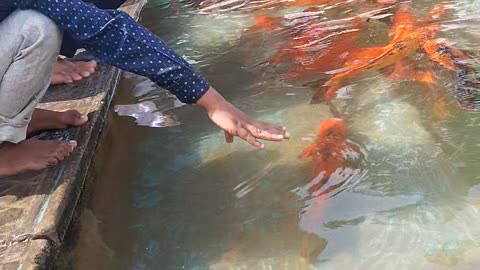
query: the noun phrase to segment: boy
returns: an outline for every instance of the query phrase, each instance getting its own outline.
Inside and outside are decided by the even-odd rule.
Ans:
[[[196,71],[187,62],[177,55],[160,40],[123,12],[112,10],[103,10],[80,0],[2,0],[0,7],[0,93],[0,176],[12,175],[27,171],[38,170],[55,165],[69,155],[76,146],[76,142],[63,142],[26,139],[29,133],[44,129],[63,128],[69,125],[78,126],[83,124],[88,120],[75,111],[60,113],[34,109],[51,82],[52,71],[57,60],[62,38],[62,30],[101,60],[117,67],[149,78],[160,86],[175,94],[183,103],[194,104],[206,110],[210,119],[225,132],[226,141],[232,143],[234,137],[238,136],[259,149],[264,147],[257,139],[273,141],[282,141],[289,138],[285,128],[261,123],[253,120],[229,103]]]

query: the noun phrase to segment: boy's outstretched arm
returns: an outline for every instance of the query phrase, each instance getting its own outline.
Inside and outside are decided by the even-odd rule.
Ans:
[[[126,14],[119,11],[99,9],[95,6],[79,0],[1,0],[15,8],[37,10],[51,19],[63,30],[67,32],[76,40],[82,42],[86,49],[95,54],[96,58],[124,70],[147,77],[156,83],[161,87],[170,91],[181,101],[185,103],[198,105],[206,110],[211,120],[225,132],[227,142],[232,142],[234,136],[238,136],[258,148],[264,148],[256,139],[275,141],[281,141],[288,138],[284,128],[258,122],[251,119],[224,99],[212,88],[207,80],[181,57],[172,50],[162,41]]]

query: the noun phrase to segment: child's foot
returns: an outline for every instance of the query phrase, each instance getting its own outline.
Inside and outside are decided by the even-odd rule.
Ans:
[[[76,141],[66,142],[37,140],[29,139],[17,144],[4,143],[0,145],[0,176],[10,176],[25,172],[39,170],[56,165],[70,155],[76,146]]]
[[[78,81],[89,76],[94,73],[97,64],[95,61],[83,62],[82,61],[74,62],[59,58],[56,64],[55,64],[51,82],[51,85],[65,84],[75,82],[73,81]]]
[[[27,136],[37,131],[46,130],[57,129],[61,129],[65,128],[69,126],[79,126],[85,124],[88,120],[88,116],[82,116],[78,111],[74,110],[63,112],[58,112],[40,109],[36,109],[33,113],[32,118],[27,130]]]

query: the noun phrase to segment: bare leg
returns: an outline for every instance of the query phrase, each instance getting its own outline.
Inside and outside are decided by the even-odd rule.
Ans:
[[[65,118],[73,113],[61,114],[42,111],[38,111],[33,115],[35,108],[50,84],[53,68],[58,56],[61,40],[61,34],[55,23],[40,13],[29,10],[17,10],[0,23],[0,36],[10,37],[1,40],[0,45],[0,103],[0,177],[35,170],[39,170],[55,165],[71,154],[77,142],[42,141],[38,140],[25,140],[28,130],[32,131],[40,129],[62,127],[66,124],[80,124],[83,120],[76,118],[72,121]],[[35,118],[35,122],[29,125],[31,118]],[[53,119],[62,119],[61,123]]]

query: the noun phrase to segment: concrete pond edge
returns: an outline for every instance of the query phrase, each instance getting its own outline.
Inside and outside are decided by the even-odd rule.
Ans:
[[[13,177],[5,177],[0,180],[0,270],[35,270],[52,269],[63,244],[80,199],[91,163],[94,158],[99,138],[104,128],[111,103],[121,76],[121,71],[109,65],[99,64],[97,72],[89,78],[72,84],[52,87],[48,91],[42,103],[54,104],[58,102],[75,105],[83,99],[82,106],[87,105],[93,97],[100,96],[104,98],[97,111],[91,112],[89,116],[89,123],[81,127],[43,133],[38,135],[39,139],[76,140],[78,145],[74,154],[58,166],[39,172],[25,174]],[[147,0],[128,0],[120,9],[129,14],[137,20]],[[83,56],[79,55],[77,59],[81,60]]]

